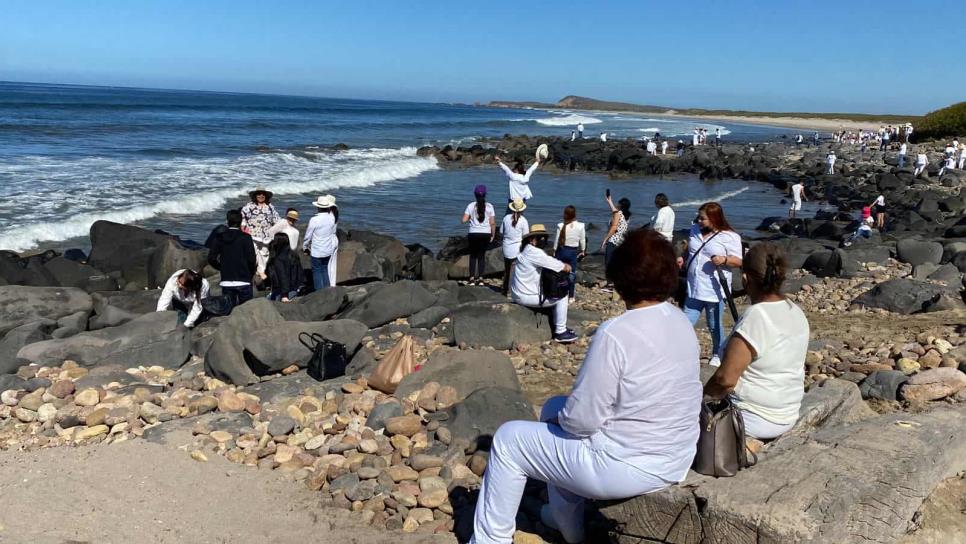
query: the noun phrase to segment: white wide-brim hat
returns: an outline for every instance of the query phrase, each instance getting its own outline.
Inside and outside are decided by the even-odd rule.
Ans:
[[[318,197],[316,201],[313,202],[313,205],[318,208],[330,208],[336,206],[336,198],[331,195],[324,195]]]
[[[547,144],[540,144],[537,149],[535,154],[537,161],[545,159],[549,157],[549,149]]]

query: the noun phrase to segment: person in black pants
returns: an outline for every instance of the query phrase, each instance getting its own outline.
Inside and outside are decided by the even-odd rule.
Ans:
[[[231,309],[253,298],[252,280],[256,269],[256,259],[254,247],[251,236],[241,230],[242,216],[238,209],[227,211],[227,229],[215,235],[212,239],[207,263],[221,272],[221,279],[220,284],[223,294],[230,302]]]
[[[477,185],[474,191],[475,200],[467,206],[462,217],[462,223],[469,223],[468,243],[469,247],[469,285],[484,285],[483,278],[485,271],[485,253],[489,245],[495,238],[495,212],[492,204],[486,202],[487,189],[485,185]]]

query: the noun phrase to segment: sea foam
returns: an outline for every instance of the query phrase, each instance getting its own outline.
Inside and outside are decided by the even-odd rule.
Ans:
[[[601,123],[602,121],[596,118],[574,114],[568,114],[563,116],[538,119],[536,121],[537,123],[547,126],[575,126],[580,123],[583,123],[584,125]]]

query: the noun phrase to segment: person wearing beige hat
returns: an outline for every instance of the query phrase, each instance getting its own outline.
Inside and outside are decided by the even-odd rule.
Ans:
[[[309,221],[303,244],[303,250],[310,255],[313,275],[313,285],[315,290],[336,285],[337,255],[338,247],[337,226],[339,213],[334,195],[324,195],[317,198],[312,204],[318,209],[318,213]]]
[[[248,193],[251,201],[241,208],[242,220],[242,230],[246,232],[251,236],[255,246],[257,263],[256,268],[257,275],[262,279],[266,278],[265,269],[269,254],[268,247],[273,238],[269,233],[269,229],[281,220],[278,213],[271,203],[273,193],[260,187]]]
[[[568,297],[545,299],[541,294],[541,274],[543,269],[567,273],[571,272],[571,267],[565,263],[548,255],[541,247],[546,245],[548,238],[548,232],[543,224],[534,224],[523,238],[520,245],[520,251],[514,268],[510,291],[511,299],[514,303],[533,308],[553,308],[554,333],[552,338],[559,343],[571,343],[577,340],[576,334],[567,328]]]
[[[510,281],[513,269],[520,251],[520,246],[524,235],[529,232],[529,224],[523,213],[527,206],[522,199],[515,199],[508,204],[510,212],[504,218],[501,226],[503,251],[505,268],[502,286],[502,295],[507,296],[509,292]]]
[[[293,208],[287,208],[285,216],[283,220],[279,221],[269,229],[268,234],[274,239],[277,234],[283,233],[287,235],[290,243],[290,247],[292,251],[298,251],[299,245],[299,238],[300,234],[296,226],[299,219],[299,212]]]

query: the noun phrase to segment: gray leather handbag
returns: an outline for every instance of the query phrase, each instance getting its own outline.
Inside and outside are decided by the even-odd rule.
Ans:
[[[731,477],[743,468],[747,468],[756,464],[757,458],[753,453],[750,461],[745,444],[745,436],[744,425],[740,410],[728,398],[717,400],[703,400],[699,418],[700,424],[700,431],[695,458],[691,468],[701,474],[717,477]]]

